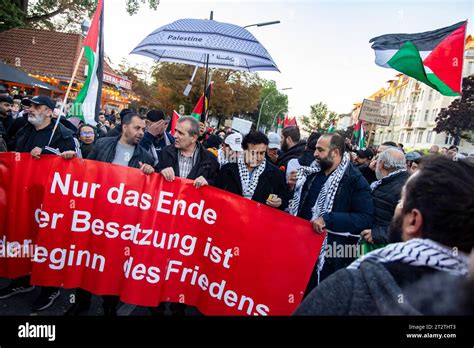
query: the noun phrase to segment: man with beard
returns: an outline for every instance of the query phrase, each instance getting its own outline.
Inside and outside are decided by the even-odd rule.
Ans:
[[[318,233],[329,232],[326,238],[319,258],[306,290],[306,294],[322,280],[339,269],[346,267],[355,259],[356,252],[347,253],[342,257],[325,257],[327,245],[335,251],[338,247],[347,250],[357,250],[357,243],[360,232],[372,226],[373,218],[373,202],[370,192],[370,188],[366,180],[350,161],[349,153],[346,152],[344,138],[336,133],[322,135],[318,140],[314,154],[316,161],[309,166],[303,166],[291,174],[288,180],[290,188],[294,188],[294,195],[289,207],[290,214],[298,216],[312,222],[314,230]]]
[[[390,224],[394,214],[395,208],[400,198],[401,194],[402,188],[409,176],[404,154],[399,148],[390,147],[380,154],[376,166],[376,176],[378,180],[371,184],[372,195],[374,200],[374,224],[371,229],[367,229],[361,232],[361,236],[370,244],[387,244]]]
[[[244,157],[238,159],[237,163],[230,163],[223,165],[216,179],[215,186],[224,190],[234,193],[277,209],[283,210],[287,207],[288,196],[283,173],[265,158],[269,141],[266,135],[260,132],[254,131],[250,131],[244,138],[242,144],[244,151]]]
[[[2,144],[2,146],[6,146],[6,144],[8,141],[8,134],[7,132],[9,120],[12,116],[11,115],[11,110],[13,102],[12,98],[8,96],[0,96],[0,141]]]
[[[144,149],[137,144],[142,140],[145,130],[145,122],[140,115],[131,112],[124,115],[122,119],[122,130],[119,137],[105,137],[98,139],[87,159],[93,160],[121,165],[140,169],[144,174],[148,175],[154,173],[154,169],[152,166],[154,162],[153,157]],[[67,311],[65,315],[70,316],[79,315],[88,311],[91,303],[91,293],[81,289],[76,289],[76,303]],[[116,316],[117,307],[119,300],[119,296],[103,295],[103,303],[104,315],[109,316]]]
[[[74,133],[59,123],[50,143],[49,142],[53,131],[54,125],[52,121],[52,116],[55,106],[55,102],[47,97],[41,96],[37,96],[29,100],[24,100],[25,105],[29,105],[28,122],[17,134],[16,139],[15,152],[30,152],[33,158],[38,159],[44,154],[53,154],[60,155],[66,158],[72,158],[72,156],[81,156],[78,142],[74,137]],[[0,299],[6,299],[19,294],[33,291],[35,287],[30,284],[30,276],[25,276],[14,279],[10,285],[0,291]],[[41,291],[39,296],[33,303],[31,307],[32,311],[40,311],[50,307],[60,294],[59,289],[54,287],[41,287]]]
[[[282,155],[278,157],[277,167],[285,173],[288,163],[291,159],[298,158],[303,152],[305,148],[306,142],[304,141],[300,141],[300,132],[298,126],[286,126],[282,131],[281,147]]]
[[[455,290],[447,284],[464,283],[468,274],[468,254],[474,246],[474,163],[464,160],[453,161],[444,156],[432,156],[422,161],[418,171],[409,178],[405,185],[391,225],[389,238],[392,243],[384,248],[373,251],[328,278],[305,299],[296,311],[294,315],[399,315],[446,314],[450,309],[436,306],[442,299],[439,289],[450,288],[448,296],[455,304],[461,296],[459,287]],[[442,279],[443,283],[434,288],[419,284],[428,279],[433,286],[433,279]],[[471,282],[471,295],[473,289]]]

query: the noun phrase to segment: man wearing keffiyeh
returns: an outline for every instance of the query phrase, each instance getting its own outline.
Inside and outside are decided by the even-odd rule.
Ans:
[[[250,131],[244,138],[242,144],[244,155],[242,158],[238,158],[237,163],[226,163],[221,169],[215,181],[215,186],[222,189],[242,196],[277,209],[283,210],[287,207],[288,199],[288,191],[285,184],[284,174],[274,165],[265,160],[265,156],[269,141],[266,135],[260,132]]]
[[[467,160],[452,161],[448,157],[435,155],[422,160],[418,171],[409,178],[402,190],[402,195],[391,224],[389,238],[390,244],[383,248],[372,251],[350,265],[346,269],[340,270],[324,281],[306,297],[295,313],[297,315],[423,315],[474,314],[474,307],[472,299],[474,293],[473,268],[469,279],[469,253],[474,256],[474,162]]]
[[[294,195],[289,207],[290,213],[308,220],[312,222],[314,230],[318,233],[329,231],[324,243],[317,263],[306,290],[306,294],[325,278],[339,269],[346,267],[354,260],[355,255],[345,255],[341,257],[325,257],[327,245],[336,248],[340,244],[346,251],[345,245],[357,249],[358,234],[363,230],[371,227],[373,220],[373,202],[367,181],[349,160],[349,155],[345,150],[344,138],[336,133],[322,135],[318,140],[314,154],[316,160],[308,167],[301,167],[290,175],[288,181],[290,188],[294,188]],[[349,233],[356,236],[343,236],[335,233]]]

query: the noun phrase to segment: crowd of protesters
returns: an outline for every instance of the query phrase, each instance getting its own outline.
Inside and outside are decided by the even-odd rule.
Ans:
[[[285,127],[280,134],[272,132],[268,134],[253,130],[244,135],[229,129],[213,129],[189,116],[180,117],[174,130],[161,110],[151,110],[144,116],[127,109],[108,115],[101,111],[96,125],[85,124],[74,118],[61,117],[55,130],[58,114],[55,101],[45,96],[26,97],[16,101],[6,93],[0,93],[0,151],[26,152],[37,159],[46,154],[56,154],[66,159],[83,158],[136,168],[147,174],[158,173],[171,183],[178,177],[192,179],[196,188],[211,185],[309,221],[316,233],[328,232],[307,286],[304,300],[295,313],[303,315],[326,314],[456,314],[473,313],[474,287],[472,281],[474,266],[470,278],[468,256],[474,246],[474,157],[459,153],[457,146],[440,149],[434,144],[426,154],[420,151],[405,152],[402,144],[386,142],[376,147],[358,149],[339,133],[313,133],[303,140],[297,126]],[[0,300],[34,290],[27,276],[12,280],[9,286],[0,290]],[[38,298],[32,305],[32,310],[39,311],[50,307],[60,294],[60,289],[43,287]],[[77,293],[79,300],[68,313],[73,314],[85,313],[89,309],[91,294],[78,288]],[[329,255],[326,250],[337,245],[372,251],[367,254]],[[104,314],[115,316],[119,297],[104,296]],[[435,305],[435,291],[441,291],[449,298],[444,305]],[[184,305],[171,304],[173,314],[184,315]],[[455,295],[446,291],[456,286],[461,290]],[[161,304],[154,312],[163,313],[165,304]],[[399,294],[406,294],[405,301],[399,302]]]

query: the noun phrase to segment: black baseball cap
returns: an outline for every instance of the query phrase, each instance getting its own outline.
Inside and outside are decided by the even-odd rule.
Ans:
[[[44,96],[34,96],[33,98],[29,99],[24,99],[22,100],[22,104],[27,106],[31,106],[31,104],[40,105],[44,105],[53,110],[56,108],[56,102],[51,99],[51,98]]]
[[[151,110],[147,113],[146,118],[147,119],[152,122],[156,122],[161,120],[165,118],[163,111],[154,109],[152,110]]]
[[[372,159],[374,154],[373,153],[371,150],[367,149],[365,150],[358,150],[356,153],[358,157],[363,159],[367,159],[371,160]]]

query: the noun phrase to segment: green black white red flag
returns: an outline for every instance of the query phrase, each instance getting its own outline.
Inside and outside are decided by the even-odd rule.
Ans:
[[[377,65],[388,68],[392,68],[418,80],[447,96],[457,96],[461,94],[462,72],[467,20],[450,26],[427,32],[411,34],[388,34],[373,38],[370,41],[375,52],[376,57],[375,61]]]
[[[191,114],[191,116],[197,119],[198,121],[205,122],[207,115],[210,97],[211,97],[213,82],[211,82],[206,89],[206,93],[202,95],[196,104]]]
[[[99,0],[97,8],[87,36],[84,42],[84,53],[88,62],[88,70],[87,78],[77,97],[74,107],[74,116],[78,116],[86,123],[93,125],[97,123],[100,110],[102,91],[103,71],[104,49],[103,31],[104,15],[104,0]]]

